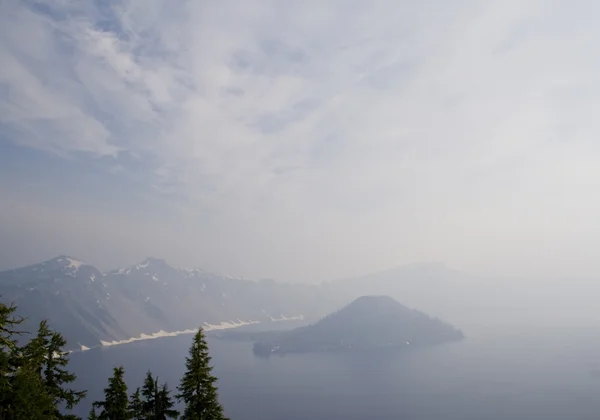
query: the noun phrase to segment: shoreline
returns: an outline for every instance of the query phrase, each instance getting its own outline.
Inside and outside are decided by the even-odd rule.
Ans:
[[[122,340],[106,341],[100,340],[100,344],[90,347],[81,344],[78,349],[72,350],[68,353],[84,352],[92,349],[103,348],[127,344],[139,341],[152,340],[167,337],[173,337],[188,334],[194,334],[199,330],[196,328],[194,329],[189,329],[169,332],[162,330],[149,334],[145,333],[141,333],[140,336]],[[205,331],[215,331],[220,330],[233,329],[249,325],[254,325],[264,323],[257,320],[244,321],[239,319],[236,321],[224,321],[218,324],[211,324],[205,321],[202,329]],[[304,320],[304,316],[300,315],[288,317],[282,316],[279,318],[270,317],[269,322],[282,322]]]

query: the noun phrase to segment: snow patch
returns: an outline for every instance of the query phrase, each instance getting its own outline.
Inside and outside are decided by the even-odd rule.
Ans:
[[[95,276],[93,273],[90,277],[90,281],[93,282],[95,282],[96,277]]]
[[[200,274],[205,272],[204,270],[195,268],[193,269],[187,268],[185,268],[181,270],[190,275]]]
[[[90,350],[90,348],[84,345],[81,345],[80,347],[80,351],[83,351],[81,352],[85,351]]]
[[[146,261],[138,265],[136,265],[135,269],[138,270],[148,267],[150,263],[149,260]]]
[[[66,258],[66,259],[69,264],[65,267],[68,268],[73,268],[76,273],[82,265],[86,265],[83,262],[69,258]]]
[[[159,281],[158,277],[156,275],[152,275],[152,280],[157,281]]]

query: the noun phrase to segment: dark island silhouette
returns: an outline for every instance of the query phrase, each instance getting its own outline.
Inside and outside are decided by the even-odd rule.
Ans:
[[[290,331],[273,331],[247,334],[245,338],[255,341],[253,349],[254,353],[261,356],[280,355],[294,353],[320,352],[377,351],[385,350],[390,351],[404,350],[410,348],[436,345],[464,339],[463,333],[449,324],[403,305],[388,296],[365,296],[357,299],[341,309],[325,317],[315,324],[294,329]]]

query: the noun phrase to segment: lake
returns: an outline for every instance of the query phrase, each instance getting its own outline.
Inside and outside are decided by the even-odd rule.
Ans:
[[[219,379],[220,398],[228,416],[235,420],[339,420],[344,419],[493,420],[583,420],[600,418],[600,380],[590,373],[600,367],[600,330],[588,328],[561,327],[560,331],[549,329],[521,327],[465,330],[468,339],[461,342],[398,354],[380,355],[372,359],[350,354],[309,354],[267,358],[253,356],[251,343],[224,341],[213,338],[208,339],[216,375]],[[81,416],[87,414],[90,400],[100,397],[114,366],[125,365],[126,378],[131,388],[140,386],[148,368],[174,389],[184,369],[184,359],[193,336],[185,335],[92,350],[71,355],[72,368],[79,376],[78,385],[89,390],[90,398],[78,411]]]

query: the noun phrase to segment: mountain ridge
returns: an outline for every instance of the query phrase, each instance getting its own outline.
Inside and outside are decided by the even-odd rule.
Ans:
[[[48,319],[51,325],[65,335],[71,348],[94,347],[104,342],[121,342],[137,337],[163,332],[190,330],[206,324],[219,325],[243,320],[269,322],[281,319],[322,313],[328,305],[302,285],[271,284],[219,275],[200,269],[181,269],[170,266],[165,260],[150,257],[137,264],[124,268],[102,272],[93,266],[68,255],[61,255],[43,262],[0,272],[0,296],[3,300],[16,303],[20,312],[28,315],[27,329],[33,331],[41,319]]]

